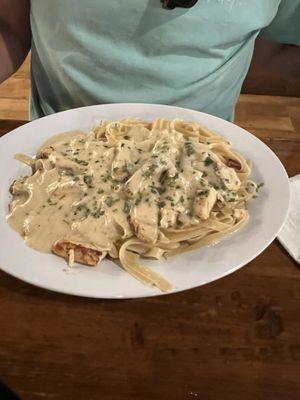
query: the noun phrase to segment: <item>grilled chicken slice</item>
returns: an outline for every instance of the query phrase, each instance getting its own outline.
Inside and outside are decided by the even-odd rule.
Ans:
[[[161,209],[161,213],[160,226],[163,228],[175,227],[178,215],[178,212],[170,205],[172,204],[167,204],[166,206]]]
[[[193,205],[195,215],[199,217],[204,220],[208,219],[210,215],[212,209],[217,199],[218,192],[212,187],[210,189],[206,190],[203,196],[197,197],[199,196],[196,197]]]
[[[235,191],[239,189],[241,184],[240,180],[236,173],[235,169],[221,165],[216,166],[216,174],[220,179],[228,190],[231,190]]]
[[[134,207],[131,218],[132,225],[133,225],[136,235],[143,241],[153,243],[157,242],[159,232],[158,227],[158,208],[154,201],[150,204],[146,202],[142,202],[138,205]]]
[[[232,159],[228,159],[227,163],[226,164],[228,167],[233,168],[238,171],[242,170],[241,169],[241,165],[239,161],[237,160]]]
[[[52,247],[52,252],[57,255],[68,260],[69,256],[70,250],[74,250],[74,261],[85,265],[94,266],[98,264],[103,257],[103,253],[95,249],[76,243],[63,239],[55,242]]]

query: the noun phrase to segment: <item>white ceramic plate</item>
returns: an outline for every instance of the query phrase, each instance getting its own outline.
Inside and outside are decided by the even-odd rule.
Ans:
[[[234,148],[253,162],[253,179],[265,184],[258,198],[249,204],[250,221],[246,227],[214,246],[176,257],[168,261],[145,261],[144,264],[150,266],[173,284],[173,292],[181,291],[211,282],[237,270],[259,255],[276,237],[284,222],[288,211],[290,196],[288,178],[284,168],[272,151],[258,139],[246,131],[228,122],[210,115],[186,109],[161,105],[137,104],[115,104],[86,107],[55,114],[26,124],[0,139],[0,266],[6,272],[29,283],[52,290],[69,294],[99,298],[128,298],[152,296],[162,294],[158,289],[144,286],[109,260],[104,260],[99,266],[92,268],[77,265],[69,272],[63,259],[50,254],[42,254],[27,247],[20,236],[7,225],[6,216],[10,200],[9,187],[14,179],[29,172],[27,167],[14,160],[14,154],[20,152],[30,155],[35,155],[37,150],[47,138],[64,131],[79,129],[88,130],[102,119],[114,120],[129,116],[153,120],[158,117],[179,118],[198,121],[230,140]]]

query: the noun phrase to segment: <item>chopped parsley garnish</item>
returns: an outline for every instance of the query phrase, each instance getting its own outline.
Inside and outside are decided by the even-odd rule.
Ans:
[[[99,194],[103,194],[104,192],[104,190],[102,189],[98,189],[97,192]]]
[[[136,198],[134,205],[135,204],[136,207],[139,203],[140,205],[140,203],[142,199],[142,195],[139,191]]]
[[[125,202],[123,207],[123,211],[125,214],[129,214],[130,212],[130,208],[131,210],[130,204],[127,202]]]
[[[118,181],[113,179],[111,185],[111,189],[115,189],[119,186],[119,182]]]
[[[188,156],[190,156],[195,153],[195,150],[192,142],[188,141],[186,141],[184,145],[185,149],[186,152]]]
[[[86,219],[89,216],[90,212],[90,210],[85,203],[81,203],[83,204],[78,205],[75,210],[74,215],[76,215],[79,213],[77,212],[82,212],[83,215]]]
[[[101,179],[104,183],[108,182],[109,179],[111,179],[111,177],[108,173],[107,175],[101,175]]]
[[[59,203],[56,201],[57,202],[53,201],[53,199],[51,197],[47,199],[47,203],[52,206],[55,205],[57,205]]]
[[[207,156],[204,162],[205,166],[208,166],[212,164],[213,163],[215,162],[209,157],[211,156]]]
[[[208,175],[206,171],[203,171],[202,175],[203,177],[207,177]]]
[[[261,184],[260,182],[257,186],[256,191],[257,193],[261,187],[262,188],[264,185],[263,181]]]
[[[157,194],[159,192],[158,189],[154,186],[150,186],[150,190],[153,194]]]
[[[166,203],[164,201],[160,201],[157,203],[159,208],[163,208],[164,207]]]
[[[64,175],[69,176],[73,176],[76,174],[71,170],[66,170],[62,173],[64,173]]]
[[[99,218],[100,216],[104,215],[104,211],[102,211],[99,207],[99,209],[92,213],[91,216],[95,218]]]
[[[207,197],[209,193],[209,191],[207,190],[200,190],[202,191],[197,191],[196,194],[197,196],[202,197]]]
[[[93,176],[89,175],[85,175],[83,179],[85,184],[90,188],[93,188],[92,184],[93,178]]]
[[[122,172],[129,174],[132,173],[132,172],[134,168],[133,164],[132,164],[125,162],[125,164],[122,168]]]
[[[112,197],[113,196],[109,196],[105,199],[105,203],[108,207],[112,207],[115,203],[119,201],[120,200]]]
[[[148,178],[152,176],[156,168],[157,170],[158,166],[158,165],[157,165],[154,164],[150,165],[148,170],[143,172],[142,176],[146,178]]]
[[[76,176],[72,179],[75,181],[79,181],[80,178],[77,176]]]
[[[79,164],[82,165],[87,166],[89,163],[87,161],[78,159],[79,158],[74,158],[74,161]]]
[[[124,138],[126,140],[130,140],[130,137],[127,135],[125,135]]]

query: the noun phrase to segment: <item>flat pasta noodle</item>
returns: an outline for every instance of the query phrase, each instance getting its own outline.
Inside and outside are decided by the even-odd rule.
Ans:
[[[11,187],[13,197],[7,222],[23,236],[28,245],[40,251],[51,251],[53,244],[60,240],[69,243],[79,243],[90,262],[89,251],[96,251],[101,255],[100,260],[107,255],[120,262],[124,270],[144,284],[156,286],[162,291],[169,291],[172,287],[169,282],[151,269],[140,264],[140,258],[156,259],[173,257],[216,243],[246,225],[249,219],[246,202],[257,196],[258,186],[251,178],[251,166],[244,156],[232,149],[228,140],[195,121],[171,120],[160,118],[152,122],[140,119],[125,118],[117,121],[104,120],[87,134],[80,132],[61,134],[47,141],[34,158],[18,154],[15,158],[32,167],[32,175],[16,180]],[[74,251],[71,247],[67,255],[70,266],[74,264]]]

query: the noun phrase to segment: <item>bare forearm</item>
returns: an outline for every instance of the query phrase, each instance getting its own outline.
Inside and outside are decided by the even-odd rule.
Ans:
[[[0,0],[0,83],[10,76],[13,73],[17,70],[24,60],[29,51],[31,44],[30,13],[30,0]]]
[[[29,51],[30,47],[30,37],[28,37],[28,40],[21,42],[16,36],[5,24],[1,24],[0,33],[0,57],[1,61],[0,66],[0,82],[5,80],[17,70],[24,60]]]

